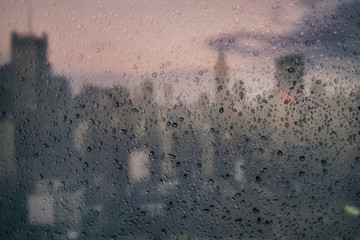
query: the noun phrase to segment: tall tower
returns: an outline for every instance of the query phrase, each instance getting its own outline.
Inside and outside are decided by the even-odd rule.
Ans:
[[[20,102],[20,106],[26,109],[34,109],[36,102],[37,91],[39,86],[41,86],[41,79],[50,73],[50,68],[47,62],[47,36],[45,35],[39,38],[32,35],[25,35],[21,36],[14,32],[11,38],[11,66],[13,70],[13,85],[15,86],[17,98]]]
[[[32,35],[27,35],[21,36],[17,33],[13,31],[11,41],[11,58],[12,64],[15,69],[19,69],[27,72],[27,75],[42,72],[46,69],[48,65],[47,60],[47,50],[48,42],[47,44],[48,39],[46,34],[39,38]]]
[[[276,86],[278,90],[290,92],[294,95],[298,94],[301,90],[300,87],[303,83],[304,69],[305,62],[304,61],[304,56],[300,54],[294,54],[290,55],[287,55],[279,58],[276,62],[276,71],[275,76],[276,82]]]
[[[300,140],[304,130],[303,121],[307,111],[307,107],[304,101],[304,97],[303,88],[305,67],[304,56],[301,54],[291,54],[278,58],[275,64],[276,68],[275,76],[276,86],[274,90],[275,98],[270,101],[271,113],[274,121],[269,134],[272,134],[274,142],[282,146],[298,145],[302,144]]]
[[[223,106],[225,102],[229,102],[230,92],[228,88],[228,84],[230,80],[227,72],[228,68],[226,61],[225,55],[223,51],[219,51],[219,53],[215,67],[214,66],[215,72],[215,100],[217,105],[218,103],[218,106]]]

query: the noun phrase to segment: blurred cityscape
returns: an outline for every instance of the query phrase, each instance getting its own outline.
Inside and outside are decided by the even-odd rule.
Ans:
[[[208,239],[213,238],[258,239],[353,239],[360,236],[358,211],[356,206],[360,206],[359,103],[359,91],[347,94],[335,80],[335,94],[329,94],[321,80],[315,79],[309,89],[305,89],[304,76],[307,65],[305,56],[301,53],[293,53],[275,59],[274,89],[268,89],[267,94],[249,98],[245,81],[235,78],[235,85],[231,84],[225,51],[219,50],[212,80],[214,99],[204,93],[198,95],[196,103],[187,104],[175,99],[172,84],[165,84],[163,89],[154,89],[154,76],[142,77],[140,86],[133,95],[130,90],[120,85],[112,88],[101,88],[86,84],[79,95],[73,97],[66,77],[54,75],[47,57],[48,47],[47,36],[22,35],[14,32],[11,37],[11,61],[0,68],[0,184],[1,198],[0,207],[0,239]],[[155,100],[156,91],[163,91],[166,105]],[[346,215],[344,206],[353,206],[355,213]]]

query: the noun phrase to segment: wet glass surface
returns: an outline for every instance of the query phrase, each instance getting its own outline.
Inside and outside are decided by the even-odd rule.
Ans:
[[[359,97],[360,5],[358,1],[277,1],[264,3],[256,0],[247,1],[163,3],[158,1],[121,3],[109,1],[103,4],[95,1],[41,1],[0,3],[0,9],[4,16],[0,48],[0,239],[335,239],[360,239],[360,210]]]

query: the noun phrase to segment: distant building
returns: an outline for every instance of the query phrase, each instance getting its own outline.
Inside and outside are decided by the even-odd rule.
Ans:
[[[292,55],[287,55],[279,58],[276,62],[276,70],[275,77],[277,90],[279,91],[278,98],[282,98],[290,102],[292,99],[295,100],[296,96],[301,93],[304,88],[303,83],[304,85],[303,75],[304,77],[304,67],[305,63],[304,60],[304,56],[300,54],[290,54]]]
[[[267,109],[267,116],[272,117],[271,127],[266,127],[265,132],[268,131],[273,137],[274,142],[292,144],[303,144],[299,140],[303,134],[303,121],[306,111],[305,96],[303,91],[304,89],[304,75],[305,67],[304,56],[301,54],[291,54],[280,57],[276,62],[275,82],[276,86],[268,100],[269,101],[269,105]]]
[[[11,35],[11,61],[0,67],[0,132],[4,134],[0,141],[0,146],[1,170],[6,173],[11,172],[15,173],[22,170],[16,168],[15,159],[28,159],[39,155],[41,151],[44,151],[42,138],[47,134],[55,136],[59,140],[63,134],[58,131],[56,126],[60,127],[61,123],[64,119],[64,113],[70,104],[71,94],[67,80],[63,77],[52,75],[50,65],[47,58],[48,46],[48,39],[46,35],[39,37],[30,34],[22,35],[15,32]],[[55,150],[46,149],[51,152]]]
[[[225,102],[228,102],[230,98],[230,91],[228,85],[230,80],[228,74],[228,68],[225,56],[223,52],[220,52],[218,56],[216,64],[214,68],[215,70],[215,85],[216,89],[215,90],[215,100],[218,105],[223,106]]]
[[[10,88],[15,91],[13,92],[17,97],[17,105],[23,109],[29,109],[34,110],[37,103],[37,92],[42,85],[41,80],[50,74],[50,67],[47,61],[47,36],[45,35],[39,38],[31,35],[26,35],[22,36],[14,32],[12,35],[11,44],[11,62],[9,65],[9,69],[11,72],[11,81],[8,83]]]

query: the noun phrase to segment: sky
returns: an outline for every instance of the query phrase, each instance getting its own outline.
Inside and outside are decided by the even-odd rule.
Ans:
[[[219,50],[217,46],[219,38],[226,36],[228,41],[235,39],[237,44],[235,48],[226,51],[229,66],[233,68],[259,63],[259,59],[255,58],[259,54],[272,60],[278,50],[271,46],[269,38],[303,33],[307,16],[321,16],[335,11],[338,4],[352,1],[339,0],[323,1],[297,0],[273,0],[269,1],[251,0],[197,1],[155,1],[81,0],[54,0],[50,1],[36,0],[0,0],[0,18],[2,23],[0,38],[0,63],[9,62],[10,41],[11,31],[27,34],[31,30],[32,34],[39,36],[43,33],[47,33],[49,40],[49,61],[52,65],[54,72],[72,77],[76,81],[83,81],[84,76],[98,76],[106,74],[116,75],[133,74],[144,74],[163,71],[186,71],[190,69],[208,69],[214,66]],[[255,36],[262,36],[266,41],[258,40]],[[272,47],[273,51],[264,51]]]

